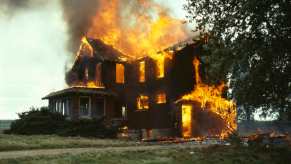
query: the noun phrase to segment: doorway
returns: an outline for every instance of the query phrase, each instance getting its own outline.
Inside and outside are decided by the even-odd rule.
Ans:
[[[182,113],[182,137],[185,138],[190,138],[192,135],[192,105],[186,104],[182,104],[182,111],[181,109]]]

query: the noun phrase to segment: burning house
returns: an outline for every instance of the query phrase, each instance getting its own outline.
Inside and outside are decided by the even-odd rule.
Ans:
[[[209,86],[203,83],[201,77],[199,54],[202,41],[193,41],[192,39],[178,44],[149,56],[134,58],[120,52],[114,48],[97,39],[88,39],[84,37],[75,61],[72,68],[66,75],[66,80],[69,88],[51,93],[43,98],[49,100],[49,109],[53,111],[62,113],[70,119],[74,120],[84,118],[99,118],[103,117],[113,121],[121,121],[127,129],[130,136],[138,135],[146,139],[176,136],[185,138],[207,136],[212,136],[225,137],[236,129],[236,114],[235,105],[221,96],[225,85],[217,86]]]
[[[83,118],[96,119],[103,117],[114,122],[121,122],[128,130],[128,136],[137,135],[147,139],[173,136],[187,138],[205,136],[225,137],[236,129],[236,112],[234,103],[223,98],[222,94],[225,89],[224,84],[217,86],[210,86],[203,83],[203,77],[202,64],[200,64],[201,46],[205,40],[195,40],[191,39],[175,44],[193,35],[185,25],[185,21],[172,16],[169,9],[154,1],[138,1],[98,0],[98,4],[78,1],[75,5],[65,5],[66,9],[65,18],[70,27],[68,31],[71,36],[69,44],[80,46],[72,67],[66,74],[66,81],[69,88],[51,93],[43,98],[49,100],[49,107],[52,111],[59,112],[74,120]],[[89,38],[83,37],[80,44],[76,44],[80,37],[85,35]],[[79,6],[85,6],[90,8],[83,9]]]

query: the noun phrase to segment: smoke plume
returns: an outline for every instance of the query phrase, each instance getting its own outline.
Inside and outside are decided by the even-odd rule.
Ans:
[[[28,9],[30,9],[42,7],[47,4],[48,1],[46,0],[1,0],[0,7],[0,14],[5,16],[12,17],[16,14],[17,14],[22,11],[24,11]]]
[[[63,16],[68,28],[69,39],[68,43],[68,47],[71,52],[76,52],[80,44],[81,37],[86,35],[89,29],[92,24],[93,18],[95,16],[98,9],[98,4],[99,4],[98,0],[62,0],[61,3],[63,10]]]

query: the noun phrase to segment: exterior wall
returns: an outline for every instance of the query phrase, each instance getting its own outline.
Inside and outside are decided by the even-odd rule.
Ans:
[[[156,72],[157,66],[155,61],[148,57],[143,58],[139,60],[126,62],[127,63],[117,62],[125,65],[125,84],[120,84],[116,83],[116,62],[108,60],[102,61],[98,59],[89,62],[89,80],[93,80],[96,73],[96,64],[102,62],[102,81],[105,87],[104,91],[108,91],[116,94],[115,96],[105,97],[98,95],[86,95],[91,97],[92,109],[91,113],[93,118],[98,118],[98,113],[95,100],[99,98],[104,98],[105,102],[104,105],[106,110],[105,115],[109,118],[121,118],[122,107],[125,107],[127,111],[127,125],[129,129],[136,132],[139,131],[141,137],[143,134],[142,129],[147,130],[152,130],[153,134],[163,133],[163,129],[173,129],[178,132],[181,128],[180,122],[181,118],[179,114],[180,107],[176,106],[175,101],[183,95],[189,92],[193,89],[195,80],[192,61],[195,55],[200,53],[198,49],[191,45],[175,53],[172,59],[165,58],[164,74],[164,78],[156,78]],[[75,94],[66,95],[62,98],[68,98],[70,103],[70,114],[72,119],[79,119],[79,98],[83,95],[75,93]],[[147,95],[149,98],[149,109],[144,111],[137,110],[137,97],[141,94]],[[139,82],[139,61],[145,61],[145,82]],[[155,101],[156,94],[163,91],[166,95],[166,103],[162,104],[157,104]],[[76,70],[80,69],[82,77],[85,72],[81,70],[85,65],[78,67],[83,63],[75,64]],[[56,99],[50,99],[50,105],[54,111],[54,104]],[[81,80],[83,78],[79,75]]]
[[[168,74],[171,63],[170,59],[165,61],[165,77],[158,79],[156,76],[156,63],[153,59],[149,58],[144,58],[135,62],[128,68],[126,73],[128,81],[126,84],[126,100],[128,108],[128,125],[130,129],[165,129],[173,127],[173,122],[171,112],[172,111],[170,103],[171,101],[169,98],[169,85]],[[149,110],[138,110],[137,105],[136,98],[141,94],[147,95],[149,98]],[[145,82],[139,82],[139,62],[145,60]],[[164,92],[166,95],[166,104],[157,104],[155,99],[156,95],[160,92]]]

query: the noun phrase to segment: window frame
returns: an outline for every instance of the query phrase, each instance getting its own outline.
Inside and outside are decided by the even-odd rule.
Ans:
[[[150,103],[149,99],[150,100],[149,96],[144,94],[141,94],[137,96],[136,101],[136,107],[137,111],[148,111],[150,107]],[[145,102],[142,101],[147,101]]]
[[[118,84],[124,84],[125,82],[125,68],[124,64],[120,63],[116,63],[115,66],[115,82]],[[117,76],[117,73],[121,73],[120,72],[121,69],[122,71],[122,78],[116,78],[121,76]],[[119,71],[117,71],[118,69]],[[120,80],[121,79],[123,80]]]
[[[166,104],[167,102],[167,94],[164,92],[157,92],[155,96],[155,103],[161,105],[162,104]],[[163,96],[164,98],[165,99],[161,99],[165,101],[159,102],[158,103],[159,98],[158,97],[160,94],[162,98]]]
[[[141,60],[143,61],[139,61],[138,68],[139,73],[138,74],[138,80],[141,84],[142,83],[146,82],[146,64],[145,60]]]
[[[79,99],[79,117],[82,118],[91,118],[91,107],[92,109],[91,101],[91,97],[89,96],[80,96]],[[88,98],[89,102],[88,103],[88,114],[86,115],[81,115],[81,99],[83,98]]]

